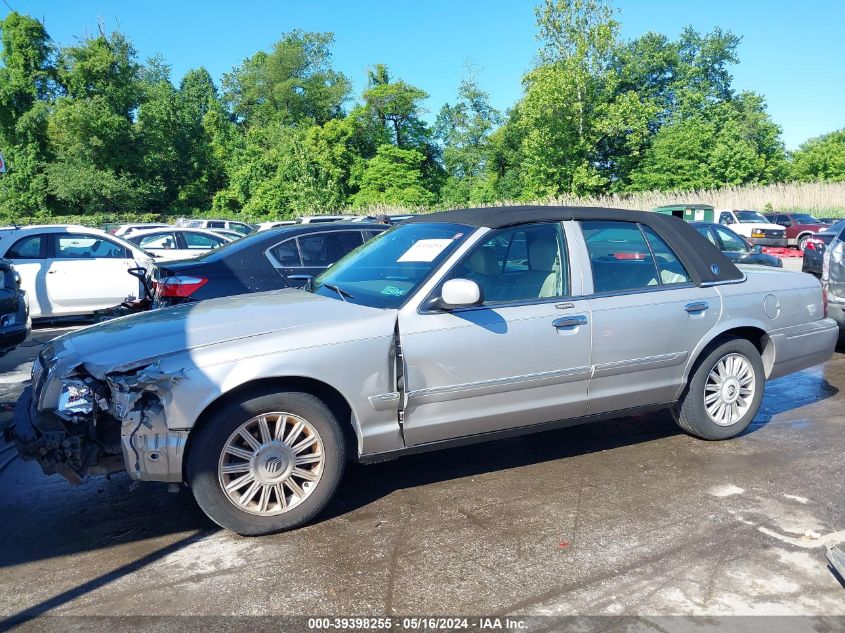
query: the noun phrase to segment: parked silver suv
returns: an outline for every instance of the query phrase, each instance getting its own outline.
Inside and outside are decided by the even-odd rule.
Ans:
[[[837,324],[825,317],[820,284],[810,275],[752,266],[744,273],[692,227],[672,216],[619,210],[554,207],[517,207],[461,210],[416,217],[374,238],[329,268],[303,290],[287,290],[216,299],[121,318],[59,337],[46,346],[33,368],[32,388],[22,396],[15,413],[14,437],[21,455],[74,482],[89,474],[127,470],[134,479],[188,483],[202,509],[220,525],[243,534],[262,534],[296,527],[316,516],[334,494],[348,460],[375,461],[413,452],[658,409],[671,409],[683,430],[709,440],[730,438],[746,430],[760,406],[765,381],[829,359],[837,337]]]

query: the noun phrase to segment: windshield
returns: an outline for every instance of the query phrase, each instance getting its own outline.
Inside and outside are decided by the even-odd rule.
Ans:
[[[740,223],[759,223],[770,224],[771,222],[761,214],[759,212],[751,211],[736,211],[735,214]]]
[[[809,214],[792,214],[792,218],[794,223],[799,224],[823,224],[820,220]]]
[[[309,290],[320,295],[378,308],[396,308],[423,283],[426,278],[443,262],[474,229],[463,225],[442,223],[415,223],[402,225],[381,234],[349,253],[313,280]]]

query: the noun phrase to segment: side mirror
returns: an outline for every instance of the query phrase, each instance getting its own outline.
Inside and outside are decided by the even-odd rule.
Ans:
[[[752,245],[751,250],[752,253],[758,254],[763,252],[762,246],[758,245]]]
[[[480,305],[483,301],[482,293],[480,288],[476,282],[468,279],[460,278],[447,280],[442,286],[439,306],[441,309],[450,310],[457,308],[468,307]]]

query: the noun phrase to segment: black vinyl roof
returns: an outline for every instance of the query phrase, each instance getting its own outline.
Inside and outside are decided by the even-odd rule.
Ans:
[[[531,223],[569,221],[623,221],[640,223],[650,227],[665,240],[682,261],[696,284],[742,280],[745,276],[720,250],[685,221],[672,215],[653,212],[610,208],[527,205],[460,209],[417,215],[407,220],[403,224],[423,222],[444,222],[496,229]]]

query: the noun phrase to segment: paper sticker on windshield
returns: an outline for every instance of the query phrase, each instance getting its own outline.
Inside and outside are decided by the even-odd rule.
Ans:
[[[424,239],[418,241],[409,248],[403,255],[398,258],[397,262],[431,262],[453,241],[450,239]]]
[[[393,296],[403,296],[406,291],[402,289],[392,286],[387,286],[381,290],[381,294]]]

